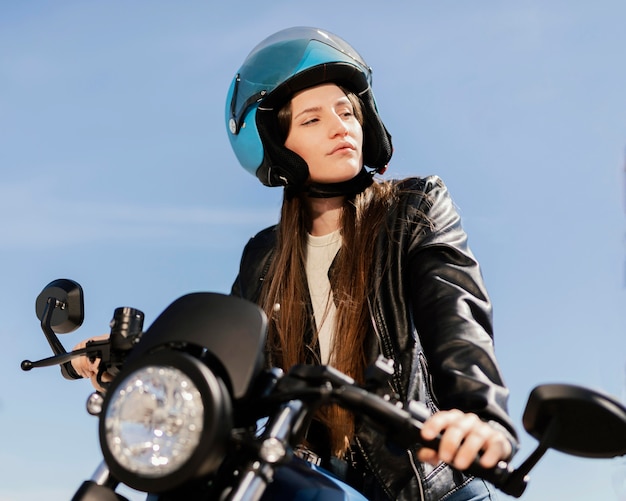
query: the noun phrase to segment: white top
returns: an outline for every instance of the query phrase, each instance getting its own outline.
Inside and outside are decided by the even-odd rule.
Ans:
[[[330,360],[336,308],[334,303],[328,274],[331,264],[342,244],[341,233],[337,230],[329,234],[321,236],[308,235],[306,262],[306,273],[318,334],[318,340],[320,348],[322,364],[329,364]]]

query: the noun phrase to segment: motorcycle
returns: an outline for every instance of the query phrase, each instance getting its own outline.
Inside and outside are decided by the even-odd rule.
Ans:
[[[314,413],[325,404],[341,405],[380,430],[391,446],[407,447],[416,443],[436,448],[438,440],[424,442],[420,435],[422,425],[431,413],[419,401],[400,402],[389,392],[387,383],[393,373],[393,363],[381,357],[369,368],[363,385],[331,367],[299,365],[285,372],[264,367],[264,352],[267,318],[259,306],[240,298],[212,292],[191,293],[178,298],[162,312],[144,332],[142,311],[124,306],[114,310],[109,339],[87,342],[84,348],[67,352],[56,335],[75,331],[84,321],[83,289],[77,282],[61,278],[48,284],[36,299],[36,312],[54,356],[35,361],[23,360],[22,370],[59,365],[64,378],[78,379],[70,360],[82,355],[100,360],[97,379],[104,392],[97,391],[88,398],[87,411],[99,418],[99,437],[103,459],[93,475],[77,489],[73,501],[118,501],[127,499],[116,490],[123,484],[145,494],[148,501],[219,499],[232,501],[316,499],[362,501],[364,496],[321,466],[314,455],[307,455],[299,446]],[[488,481],[508,495],[520,498],[529,483],[529,473],[549,448],[573,455],[590,458],[608,458],[626,455],[626,408],[611,396],[583,387],[565,384],[543,384],[532,389],[522,419],[525,430],[539,442],[535,450],[516,468],[502,461],[493,469],[482,468],[477,459],[467,472]],[[112,382],[104,382],[104,372],[114,376]]]

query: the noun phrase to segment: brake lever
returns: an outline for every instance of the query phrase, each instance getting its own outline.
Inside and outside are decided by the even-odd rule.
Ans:
[[[102,359],[104,353],[110,350],[110,340],[102,340],[100,341],[89,341],[85,347],[83,348],[63,353],[35,361],[25,360],[21,361],[21,369],[24,371],[29,371],[34,368],[48,367],[58,365],[62,365],[62,370],[71,367],[71,369],[67,370],[70,379],[81,379],[81,376],[76,373],[71,364],[71,360],[83,355],[93,359],[98,358]],[[72,371],[76,375],[72,376]]]

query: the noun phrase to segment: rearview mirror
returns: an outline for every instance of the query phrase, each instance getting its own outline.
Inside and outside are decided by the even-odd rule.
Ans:
[[[84,303],[82,287],[78,283],[68,279],[57,279],[48,284],[39,295],[36,300],[36,311],[37,317],[41,322],[48,321],[47,326],[58,334],[71,332],[81,326],[84,320]],[[60,304],[48,304],[53,300]],[[45,319],[47,315],[50,319]]]
[[[565,384],[546,384],[537,387],[531,392],[523,417],[523,424],[526,431],[547,447],[572,455],[591,458],[608,458],[626,455],[626,409],[622,403],[607,395],[591,389]]]

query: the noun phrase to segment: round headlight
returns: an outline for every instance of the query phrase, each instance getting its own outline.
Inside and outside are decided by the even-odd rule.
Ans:
[[[127,377],[112,397],[105,415],[106,440],[108,448],[122,466],[131,471],[147,477],[161,477],[174,471],[189,458],[197,446],[202,430],[204,408],[200,393],[192,381],[182,372],[174,367],[160,366],[149,366],[138,370]]]
[[[223,383],[200,361],[184,353],[164,350],[138,360],[120,373],[107,393],[100,422],[100,438],[102,450],[111,471],[119,480],[137,490],[156,492],[171,489],[190,478],[194,478],[214,471],[221,462],[232,419],[230,396]]]

